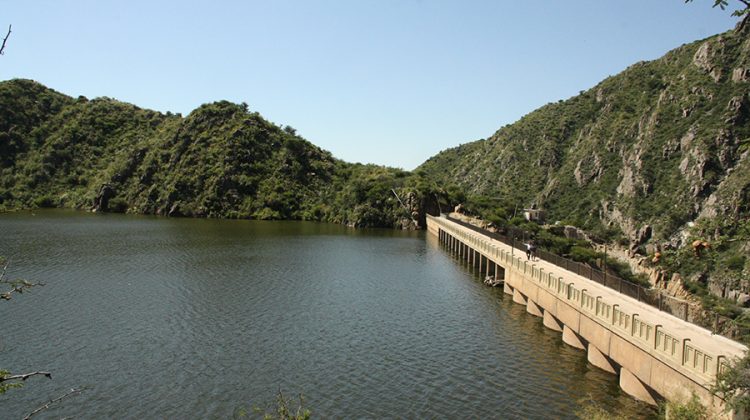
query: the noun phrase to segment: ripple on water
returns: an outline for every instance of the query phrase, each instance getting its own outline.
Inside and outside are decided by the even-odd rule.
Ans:
[[[587,366],[585,354],[562,344],[560,338],[500,291],[483,287],[470,270],[420,234],[383,231],[354,231],[338,226],[308,223],[186,220],[42,212],[37,215],[0,215],[0,229],[5,237],[0,254],[20,256],[12,274],[46,282],[46,286],[0,307],[0,314],[5,320],[0,361],[21,371],[42,368],[54,371],[54,381],[36,381],[21,392],[0,396],[0,404],[15,418],[69,387],[88,385],[86,392],[48,411],[50,416],[203,418],[230,416],[238,406],[265,406],[280,388],[290,395],[303,391],[309,407],[320,417],[409,418],[439,417],[542,418],[574,418],[579,399],[589,393],[595,401],[634,418],[654,413],[620,393],[615,377]]]

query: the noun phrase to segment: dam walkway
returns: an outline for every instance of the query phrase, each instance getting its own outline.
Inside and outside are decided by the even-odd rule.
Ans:
[[[618,375],[621,388],[627,393],[640,400],[653,404],[662,399],[685,402],[694,394],[717,414],[723,409],[723,401],[710,392],[717,374],[737,359],[743,357],[748,347],[639,301],[577,273],[543,260],[528,261],[526,255],[510,245],[443,217],[427,216],[427,228],[448,251],[465,260],[486,274],[504,282],[504,291],[513,296],[513,302],[525,305],[528,313],[542,318],[545,326],[562,333],[563,342],[586,351],[588,360],[592,365]]]

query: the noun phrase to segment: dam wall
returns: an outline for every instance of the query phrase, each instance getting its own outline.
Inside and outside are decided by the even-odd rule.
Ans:
[[[504,290],[516,303],[525,305],[528,313],[541,318],[546,327],[561,332],[564,343],[584,351],[591,365],[617,375],[622,390],[639,400],[654,404],[663,399],[686,403],[694,394],[712,411],[717,414],[723,410],[724,402],[709,391],[718,373],[729,367],[732,361],[743,357],[747,347],[636,300],[591,280],[545,261],[527,259],[526,254],[508,245],[443,218],[427,216],[427,229],[450,252],[486,273],[504,281]]]

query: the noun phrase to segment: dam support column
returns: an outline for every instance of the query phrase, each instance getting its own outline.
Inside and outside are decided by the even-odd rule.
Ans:
[[[542,308],[537,305],[533,300],[529,299],[528,298],[526,309],[527,313],[539,317],[543,317],[543,312]]]
[[[503,292],[506,294],[511,295],[515,294],[513,292],[513,288],[506,282],[504,282],[503,287]]]
[[[583,339],[569,327],[564,324],[562,334],[562,341],[571,346],[579,349],[586,350],[586,345]]]
[[[653,394],[644,383],[628,370],[625,368],[620,368],[620,377],[619,382],[620,386],[623,391],[637,399],[652,405],[657,405],[657,402]]]
[[[558,320],[548,311],[544,311],[543,316],[543,325],[548,328],[555,331],[562,332],[563,330],[563,324]]]
[[[597,348],[589,342],[587,353],[587,360],[593,365],[605,371],[613,374],[617,374],[617,370],[613,362]]]
[[[519,304],[526,305],[528,300],[521,292],[514,288],[513,293],[513,300],[514,302]]]

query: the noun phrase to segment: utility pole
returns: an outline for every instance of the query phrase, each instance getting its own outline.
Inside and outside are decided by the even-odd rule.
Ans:
[[[604,283],[605,287],[607,283],[606,282],[607,271],[606,267],[607,251],[607,246],[605,242],[604,247],[604,256],[603,263]],[[619,290],[621,293],[621,283],[620,286]]]

